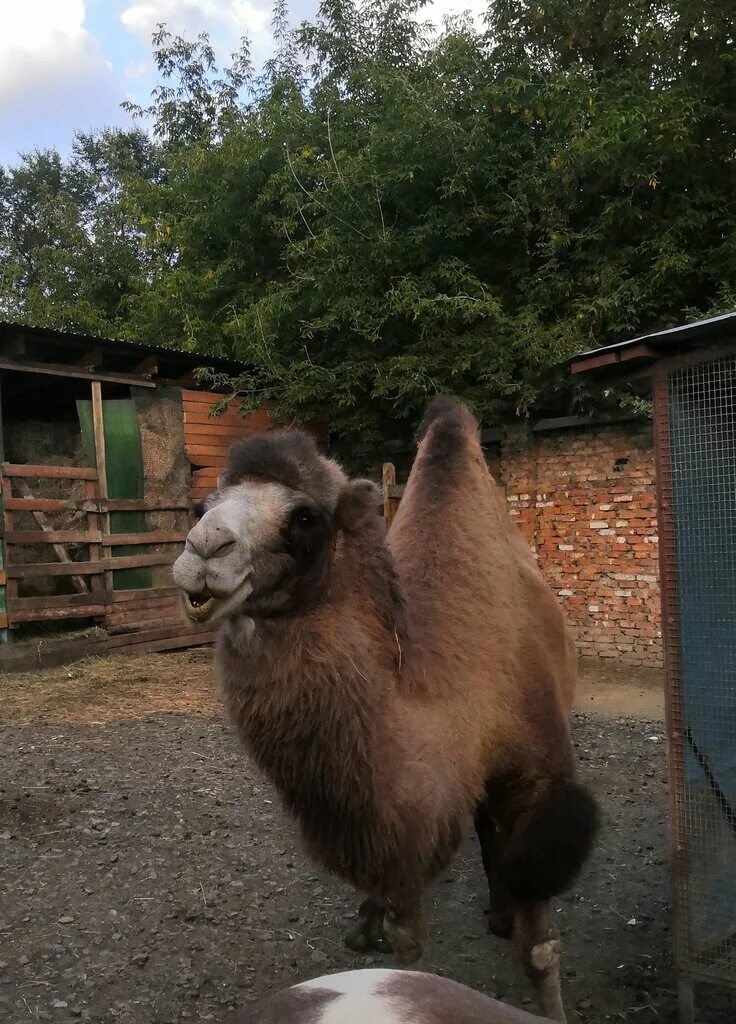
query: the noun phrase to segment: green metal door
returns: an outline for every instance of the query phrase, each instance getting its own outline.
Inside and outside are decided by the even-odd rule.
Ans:
[[[102,402],[106,458],[108,495],[110,499],[142,499],[144,495],[144,473],[139,429],[134,402],[130,399],[115,399]],[[146,512],[120,511],[109,513],[111,534],[147,532]],[[151,587],[151,570],[145,567],[113,571],[113,590],[127,590]],[[90,466],[95,464],[94,434],[91,402],[79,400],[77,406],[83,439]],[[124,545],[112,548],[112,557],[134,554],[144,551],[145,547]]]

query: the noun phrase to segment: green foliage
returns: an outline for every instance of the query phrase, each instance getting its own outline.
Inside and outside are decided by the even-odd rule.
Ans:
[[[415,421],[429,394],[448,388],[469,400],[486,422],[531,410],[582,411],[591,397],[551,367],[577,350],[732,305],[736,289],[736,193],[733,188],[736,139],[734,12],[720,0],[521,0],[496,0],[482,34],[457,19],[436,36],[421,22],[421,0],[325,0],[314,22],[289,32],[285,6],[275,8],[276,53],[260,75],[253,74],[246,44],[221,73],[205,36],[192,43],[159,32],[153,42],[161,81],[148,108],[129,108],[152,128],[153,141],[138,131],[80,139],[71,161],[38,153],[0,176],[0,313],[104,331],[208,354],[225,353],[243,360],[249,370],[228,386],[252,406],[268,399],[282,418],[320,416],[341,436],[394,437]]]

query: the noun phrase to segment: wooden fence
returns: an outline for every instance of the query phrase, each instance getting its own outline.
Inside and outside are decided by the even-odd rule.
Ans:
[[[149,499],[112,499],[108,498],[100,383],[92,382],[92,406],[96,465],[92,467],[0,463],[0,487],[4,564],[0,569],[0,585],[4,598],[4,609],[0,611],[0,629],[10,631],[28,622],[90,619],[105,630],[105,637],[61,637],[41,642],[71,650],[76,642],[82,654],[88,647],[145,652],[210,642],[215,634],[206,627],[196,627],[183,616],[177,589],[171,585],[131,590],[114,590],[113,572],[124,569],[169,566],[177,559],[187,535],[183,528],[118,534],[110,530],[110,512],[157,512],[188,513],[189,500]],[[73,594],[20,596],[19,587],[23,581],[68,576]],[[31,481],[83,482],[84,497],[64,499],[33,495]],[[0,668],[25,667],[23,643],[0,644]],[[51,515],[70,510],[81,513],[82,529],[55,529]],[[49,554],[36,562],[20,561],[14,556],[19,547],[39,546]],[[20,513],[30,514],[35,522],[35,529],[17,529],[16,520]],[[68,545],[82,546],[84,557],[79,561],[69,554]],[[115,555],[116,549],[136,545],[144,551]]]

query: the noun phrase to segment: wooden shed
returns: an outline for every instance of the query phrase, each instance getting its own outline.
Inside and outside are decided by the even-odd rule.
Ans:
[[[212,634],[183,620],[169,571],[186,537],[191,502],[213,490],[232,441],[270,428],[267,411],[243,418],[232,406],[223,416],[211,415],[221,395],[199,388],[194,373],[204,360],[189,353],[0,321],[0,489],[2,501],[0,564],[0,672],[67,662],[90,654],[116,650],[134,652],[158,651],[208,642]],[[207,364],[232,375],[243,368],[235,362],[208,357]]]
[[[671,853],[674,882],[676,955],[679,969],[679,1007],[681,1024],[695,1022],[694,987],[697,981],[736,987],[736,512],[736,313],[728,313],[582,354],[571,361],[572,372],[609,380],[650,382],[653,402],[654,438],[657,472],[658,522],[667,723]]]

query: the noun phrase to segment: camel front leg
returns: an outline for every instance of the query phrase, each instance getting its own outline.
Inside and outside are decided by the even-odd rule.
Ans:
[[[385,902],[381,899],[371,897],[363,901],[359,908],[357,922],[347,933],[344,940],[347,947],[355,952],[363,953],[373,951],[384,953],[389,953],[393,950],[391,944],[386,937],[384,929]]]
[[[485,801],[478,806],[475,815],[475,827],[481,847],[482,860],[488,883],[490,904],[489,917],[489,930],[499,938],[510,939],[513,933],[514,910],[512,900],[498,867],[500,861],[501,837],[490,811],[489,804]]]
[[[514,913],[513,944],[523,970],[533,986],[542,1015],[562,1024],[566,1024],[566,1018],[561,996],[560,971],[561,945],[554,921],[550,901],[545,901],[522,908],[517,908]]]
[[[397,963],[401,966],[408,966],[415,963],[421,958],[427,935],[426,917],[424,913],[422,895],[420,891],[413,890],[388,897],[386,901],[386,909],[384,919],[384,933],[391,945]]]

